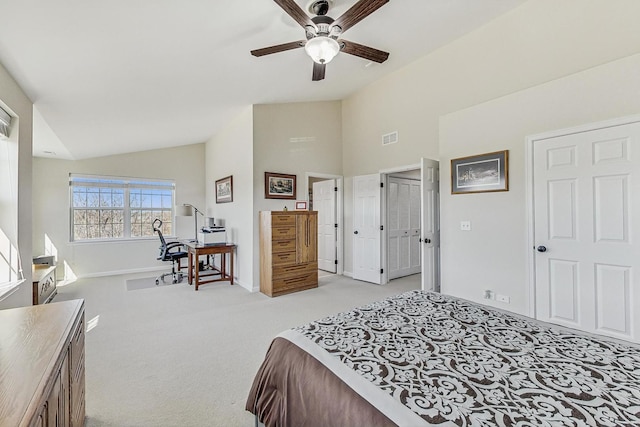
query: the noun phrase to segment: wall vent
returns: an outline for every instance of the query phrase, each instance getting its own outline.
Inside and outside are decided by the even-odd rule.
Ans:
[[[289,139],[290,143],[308,143],[317,141],[315,136],[307,136],[305,137],[292,137]]]
[[[382,135],[382,145],[389,145],[398,142],[398,133],[399,132],[395,131],[390,133]]]

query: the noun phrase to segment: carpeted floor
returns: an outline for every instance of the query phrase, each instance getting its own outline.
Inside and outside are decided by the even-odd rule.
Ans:
[[[345,310],[420,286],[420,275],[397,279],[382,287],[333,275],[322,275],[319,288],[274,298],[222,282],[203,286],[198,292],[185,283],[160,286],[142,287],[129,291],[125,280],[142,278],[134,275],[86,279],[61,287],[55,301],[85,298],[88,331],[86,337],[86,395],[87,427],[108,426],[128,427],[159,426],[253,426],[253,416],[244,410],[245,401],[254,376],[273,336],[284,330],[324,316]]]

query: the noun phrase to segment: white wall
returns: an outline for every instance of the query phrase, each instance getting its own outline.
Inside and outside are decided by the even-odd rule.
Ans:
[[[369,86],[343,101],[343,124],[345,192],[345,270],[350,272],[352,263],[352,177],[387,169],[419,163],[421,157],[443,160],[440,151],[447,143],[439,143],[439,116],[516,92],[640,52],[640,27],[636,22],[640,12],[640,1],[632,0],[531,0],[479,29]],[[399,143],[381,146],[381,135],[392,131],[399,131]],[[480,133],[467,141],[469,145],[481,145],[485,138]]]
[[[506,305],[490,301],[495,305],[524,314],[529,314],[528,262],[534,249],[528,247],[527,236],[528,227],[526,190],[525,139],[529,135],[640,113],[640,55],[635,55],[445,116],[440,120],[442,191],[441,201],[442,271],[442,292],[485,303],[490,302],[482,299],[483,289],[493,289],[498,293],[511,296],[511,305]],[[509,192],[459,195],[450,195],[450,171],[450,159],[474,154],[509,149]],[[459,231],[460,220],[471,220],[472,232]]]
[[[13,244],[19,249],[25,282],[11,295],[0,302],[0,308],[7,308],[27,305],[31,304],[32,295],[31,286],[32,214],[31,207],[32,187],[31,166],[32,150],[32,126],[33,114],[32,103],[5,68],[0,63],[0,106],[17,118],[17,125],[14,123],[6,157],[8,164],[2,164],[6,177],[0,190],[4,194],[0,199],[0,215],[2,215],[0,226]]]
[[[46,234],[58,251],[58,278],[62,278],[64,273],[62,266],[65,260],[77,277],[97,276],[137,271],[150,271],[167,266],[157,259],[159,242],[157,238],[116,242],[69,242],[69,174],[73,173],[161,179],[174,179],[176,183],[176,204],[189,203],[199,207],[205,204],[205,144],[192,145],[74,161],[43,158],[33,158],[33,180],[34,184],[33,205],[33,251],[35,255],[44,253]],[[176,217],[176,233],[178,237],[193,238],[193,217]]]
[[[281,210],[286,206],[289,210],[294,210],[294,201],[271,199],[264,199],[264,172],[272,172],[297,175],[297,200],[308,200],[308,194],[305,185],[305,172],[312,172],[338,175],[342,175],[342,146],[341,101],[320,102],[261,105],[254,106],[253,194],[254,200],[253,218],[254,236],[254,288],[259,289],[259,252],[258,215],[259,211]],[[301,142],[292,142],[292,138],[308,138]]]
[[[255,280],[253,276],[253,237],[254,233],[253,214],[253,107],[248,107],[216,136],[206,143],[206,207],[207,215],[215,218],[217,223],[223,222],[227,233],[227,241],[237,245],[234,269],[235,282],[249,290],[253,290]],[[233,202],[215,204],[215,181],[231,175],[233,179]]]

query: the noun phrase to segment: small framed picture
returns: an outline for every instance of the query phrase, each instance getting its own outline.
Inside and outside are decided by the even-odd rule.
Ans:
[[[308,202],[306,201],[296,201],[295,204],[295,210],[308,210]]]
[[[452,182],[451,193],[456,194],[487,192],[508,191],[508,150],[495,152],[453,159],[451,161],[451,178]]]
[[[229,176],[215,181],[215,189],[216,203],[227,203],[233,201],[233,181],[232,176]]]
[[[277,173],[265,172],[265,199],[279,199],[296,200],[296,175],[283,174]]]

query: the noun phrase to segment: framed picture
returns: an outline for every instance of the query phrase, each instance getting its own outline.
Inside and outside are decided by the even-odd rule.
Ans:
[[[296,200],[296,175],[292,175],[276,173],[265,172],[265,198],[270,199],[281,199]]]
[[[216,203],[227,203],[233,201],[233,181],[232,176],[229,176],[215,181],[215,187]]]
[[[454,159],[451,160],[451,177],[452,181],[451,194],[459,194],[485,192],[508,191],[508,150],[495,152]]]
[[[306,201],[296,201],[295,204],[295,210],[308,210],[308,202]]]

